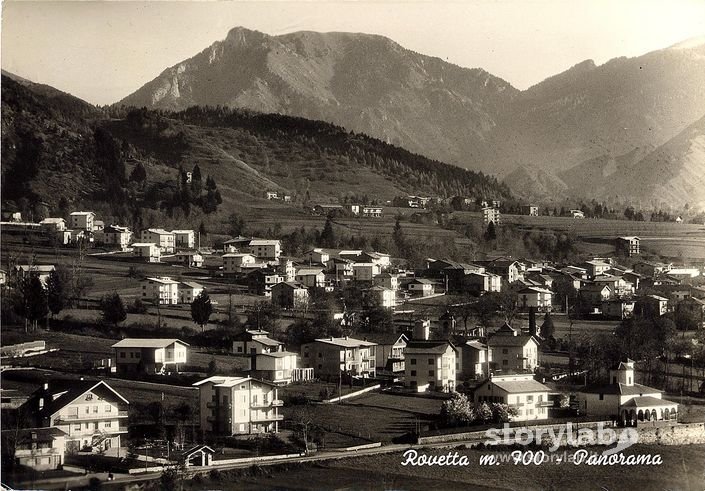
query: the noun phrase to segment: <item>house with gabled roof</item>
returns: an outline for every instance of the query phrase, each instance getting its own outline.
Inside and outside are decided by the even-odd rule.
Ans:
[[[308,305],[309,294],[308,289],[300,283],[294,282],[280,282],[271,287],[272,304],[287,309],[297,309],[304,308]]]
[[[409,341],[408,335],[401,333],[366,333],[364,337],[365,341],[369,341],[376,344],[376,364],[377,372],[383,372],[395,374],[403,374],[405,367],[404,351]]]
[[[424,297],[432,295],[434,291],[434,282],[428,279],[421,278],[417,278],[410,281],[407,285],[407,289],[412,295],[416,295]]]
[[[523,334],[518,330],[513,328],[506,322],[488,338],[488,344],[491,350],[494,363],[500,372],[522,372],[529,371],[533,372],[539,366],[539,341],[533,336],[529,334]]]
[[[677,421],[678,404],[662,398],[662,390],[635,383],[635,369],[633,360],[628,359],[610,371],[610,383],[590,385],[580,389],[577,396],[580,411],[586,414],[591,415],[610,417],[626,426],[637,426],[640,422],[670,420]]]
[[[27,428],[2,430],[0,444],[13,460],[15,464],[27,467],[39,471],[61,469],[64,463],[66,433],[55,427],[41,428]]]
[[[178,339],[150,338],[125,338],[111,346],[115,352],[115,363],[118,373],[124,374],[137,373],[147,373],[152,374],[159,373],[176,372],[187,363],[188,351],[188,344]]]
[[[237,354],[245,354],[252,355],[264,353],[269,353],[282,351],[283,347],[283,343],[273,339],[268,336],[268,331],[253,329],[247,329],[235,335],[233,339],[232,353]]]
[[[159,246],[161,252],[169,254],[175,252],[175,237],[173,232],[157,228],[149,228],[141,231],[140,240],[143,243],[153,243]]]
[[[178,295],[180,304],[191,304],[198,295],[204,291],[204,287],[200,284],[195,282],[189,281],[180,281],[178,287]]]
[[[548,387],[535,380],[532,374],[504,374],[500,375],[492,375],[473,391],[473,400],[475,404],[486,403],[490,404],[495,403],[506,404],[516,410],[516,416],[512,417],[512,421],[531,421],[548,419],[548,410],[553,404],[548,398],[550,391]]]
[[[77,380],[53,380],[46,383],[32,395],[20,409],[30,416],[33,426],[45,428],[56,428],[65,433],[65,451],[72,453],[82,450],[102,451],[107,449],[121,446],[121,436],[127,434],[128,401],[104,381],[96,380]]]
[[[436,391],[451,392],[455,390],[458,353],[454,345],[448,340],[413,339],[408,342],[404,350],[405,366],[405,387],[417,392]]]

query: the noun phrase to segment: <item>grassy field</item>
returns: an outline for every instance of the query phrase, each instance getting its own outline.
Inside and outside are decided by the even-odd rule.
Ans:
[[[3,333],[3,346],[27,341],[44,340],[49,348],[61,348],[57,351],[14,361],[16,365],[37,367],[55,370],[78,371],[98,360],[112,357],[114,352],[111,346],[119,340],[115,339],[42,330],[36,332],[25,334],[23,330],[16,328],[4,328]],[[215,360],[220,374],[232,374],[246,368],[246,360],[241,357],[218,354],[212,354],[204,350],[190,348],[187,365],[199,367],[205,372],[211,360]]]
[[[374,441],[391,442],[416,429],[418,425],[423,425],[435,419],[440,409],[441,400],[419,397],[407,397],[399,395],[371,393],[345,401],[341,404],[323,404],[309,405],[305,407],[308,412],[319,425],[331,431],[347,434]],[[283,411],[285,417],[291,417],[301,410],[302,406],[284,406]]]
[[[242,489],[255,490],[329,490],[354,489],[385,490],[389,489],[418,490],[557,490],[561,489],[582,490],[703,490],[705,485],[705,445],[673,446],[636,445],[625,451],[626,455],[661,455],[663,465],[651,466],[597,466],[577,465],[567,462],[528,466],[508,464],[493,466],[479,466],[479,458],[487,451],[458,449],[458,453],[468,457],[470,466],[402,466],[403,453],[395,453],[330,460],[315,464],[297,464],[218,473],[213,480],[206,474],[199,478],[198,483],[186,483],[185,489],[215,489],[230,491]],[[449,450],[429,450],[426,455],[447,455]]]
[[[663,460],[663,466],[596,466],[577,465],[566,462],[527,467],[520,465],[507,464],[479,467],[479,457],[486,451],[476,450],[459,450],[460,454],[468,456],[471,465],[467,467],[423,467],[401,466],[402,458],[401,454],[390,454],[333,461],[326,466],[337,470],[343,475],[362,468],[371,471],[407,478],[416,478],[446,481],[451,488],[461,484],[471,489],[482,486],[499,489],[545,490],[550,489],[621,489],[630,490],[663,489],[701,490],[705,484],[705,446],[659,446],[635,445],[624,452],[628,455],[660,454]],[[428,452],[436,455],[447,454],[447,450]],[[415,484],[407,489],[423,489]]]

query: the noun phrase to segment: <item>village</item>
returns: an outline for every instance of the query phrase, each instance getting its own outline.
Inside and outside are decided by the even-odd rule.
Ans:
[[[11,468],[16,483],[37,482],[61,488],[72,477],[106,481],[121,475],[161,473],[177,468],[192,473],[335,452],[382,451],[387,446],[458,441],[457,434],[494,426],[606,422],[617,428],[663,428],[675,433],[705,418],[705,281],[702,261],[665,261],[643,251],[638,236],[614,236],[609,254],[568,262],[490,254],[467,263],[444,257],[427,258],[422,267],[409,267],[405,260],[377,250],[314,247],[297,257],[288,256],[280,239],[238,236],[207,244],[198,230],[148,228],[134,233],[126,226],[104,223],[93,211],[73,211],[65,218],[51,216],[33,224],[16,214],[2,222],[4,268],[0,273],[5,313],[2,353],[3,469]],[[326,229],[340,213],[375,221],[385,213],[381,205],[317,204],[311,213],[326,217]],[[503,224],[498,200],[476,200],[477,220],[488,235]],[[410,209],[424,209],[431,198],[408,196],[403,202]],[[539,207],[526,204],[521,214],[539,218]],[[289,196],[267,192],[267,200],[291,201]],[[582,210],[570,210],[566,219],[585,219]]]

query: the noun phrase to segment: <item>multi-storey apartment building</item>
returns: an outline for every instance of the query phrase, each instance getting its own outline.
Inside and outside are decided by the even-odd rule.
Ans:
[[[90,380],[58,380],[46,383],[41,389],[37,390],[21,408],[26,414],[30,414],[35,427],[57,428],[65,433],[66,452],[74,452],[84,449],[101,450],[121,446],[121,435],[127,434],[128,401],[103,381]]]
[[[149,277],[142,281],[142,299],[150,300],[161,305],[175,305],[179,303],[178,290],[179,282],[167,277]]]
[[[175,247],[180,248],[192,249],[196,247],[195,240],[195,234],[194,230],[174,230],[171,232],[174,236],[174,243]]]
[[[442,391],[446,392],[455,391],[457,350],[448,340],[410,340],[404,349],[405,367],[405,386],[418,392],[431,391]]]
[[[313,368],[317,377],[328,379],[338,379],[342,372],[352,376],[372,377],[376,376],[376,343],[345,337],[337,338],[333,337],[317,339],[311,343],[307,343],[301,346],[302,364],[305,367]]]
[[[90,232],[94,232],[95,213],[90,211],[78,211],[70,213],[70,229],[78,229]]]
[[[222,435],[252,434],[279,431],[279,422],[283,420],[283,416],[279,414],[279,409],[284,403],[278,399],[277,386],[273,383],[248,377],[213,376],[193,384],[199,389],[200,420],[202,430],[207,434]]]
[[[175,250],[175,237],[174,233],[166,230],[153,228],[154,229],[146,229],[141,231],[140,240],[145,243],[154,243],[159,246],[162,253],[173,253]]]

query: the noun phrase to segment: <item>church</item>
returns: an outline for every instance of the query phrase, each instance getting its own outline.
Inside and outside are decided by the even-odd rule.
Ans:
[[[590,415],[599,415],[612,418],[625,426],[635,426],[641,422],[650,421],[677,420],[678,404],[661,398],[663,391],[634,382],[634,361],[627,358],[626,362],[621,362],[616,369],[610,370],[610,379],[611,383],[604,385],[587,386],[579,391],[578,396],[579,408],[582,413]]]

